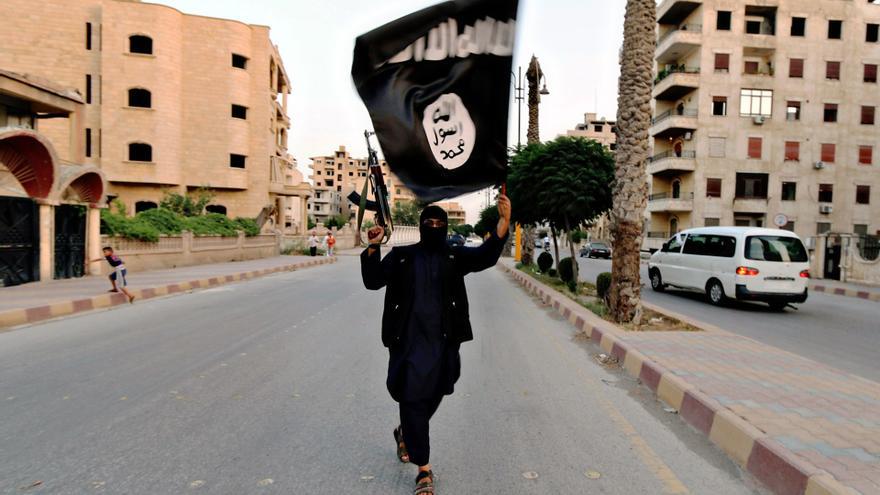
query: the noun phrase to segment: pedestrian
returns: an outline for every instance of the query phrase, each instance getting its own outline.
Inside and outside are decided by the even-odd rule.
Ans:
[[[332,231],[328,231],[326,237],[325,242],[327,246],[327,251],[326,256],[333,256],[333,252],[336,241],[335,237],[333,235]]]
[[[422,211],[420,218],[420,242],[410,246],[395,247],[382,259],[380,251],[380,242],[384,235],[383,227],[375,227],[368,232],[369,246],[361,255],[361,268],[364,285],[369,290],[386,289],[382,327],[382,340],[390,355],[386,386],[392,398],[399,403],[400,422],[393,432],[400,462],[412,462],[418,466],[415,494],[434,494],[434,478],[430,463],[429,421],[438,408],[443,396],[451,394],[460,375],[459,344],[473,339],[464,280],[466,274],[483,270],[497,264],[508,234],[511,209],[510,200],[504,194],[498,198],[499,221],[495,230],[480,247],[448,246],[446,240],[448,220],[447,214],[441,207],[429,206]]]
[[[102,249],[105,258],[99,258],[89,261],[93,263],[105,260],[109,263],[113,270],[108,277],[111,282],[112,287],[108,292],[114,293],[121,291],[128,299],[131,304],[136,297],[130,293],[127,288],[127,270],[121,258],[114,254],[112,247],[107,246]]]
[[[319,241],[315,231],[313,230],[310,237],[309,237],[308,241],[310,256],[314,257],[317,253],[317,248]]]

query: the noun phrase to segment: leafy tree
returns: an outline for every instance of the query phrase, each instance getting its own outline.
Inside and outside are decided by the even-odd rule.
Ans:
[[[468,224],[461,224],[459,225],[455,225],[451,227],[452,231],[465,237],[467,237],[474,233],[474,227]]]
[[[182,195],[176,192],[166,191],[160,203],[159,207],[169,210],[179,215],[190,217],[201,215],[203,214],[207,205],[214,199],[215,195],[209,190],[204,188],[200,188],[193,194]]]
[[[314,217],[308,215],[307,220],[307,228],[310,230],[316,228],[317,224],[315,221]]]
[[[348,223],[348,219],[343,215],[336,215],[328,218],[324,225],[325,227],[330,228],[335,227],[340,229],[344,227]]]
[[[419,219],[422,209],[421,205],[414,201],[397,201],[392,210],[392,219],[394,223],[398,225],[417,226],[419,223]]]
[[[515,208],[516,220],[522,223],[549,222],[555,238],[556,228],[560,228],[570,235],[584,223],[610,207],[611,193],[609,186],[613,181],[614,173],[613,158],[599,142],[581,138],[561,137],[547,143],[531,144],[522,149],[513,157],[508,177],[508,191]],[[569,243],[571,258],[576,259],[573,243]],[[577,264],[573,262],[574,280],[577,280]]]
[[[474,233],[481,237],[485,237],[486,234],[491,232],[497,228],[497,224],[500,218],[497,207],[497,205],[492,205],[481,211],[479,217],[479,221],[474,226]]]
[[[553,257],[547,252],[542,252],[537,259],[537,263],[539,268],[542,273],[546,273],[552,268],[553,262]]]

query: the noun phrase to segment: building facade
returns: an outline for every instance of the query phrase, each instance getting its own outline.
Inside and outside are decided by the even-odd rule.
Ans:
[[[456,202],[449,201],[445,202],[433,203],[445,210],[448,216],[448,225],[451,226],[466,224],[466,212],[462,206]]]
[[[0,15],[17,28],[0,32],[0,68],[40,76],[79,90],[84,102],[82,137],[85,164],[99,166],[109,180],[109,196],[121,200],[132,213],[157,206],[165,191],[184,193],[205,187],[215,195],[209,210],[234,216],[267,218],[269,226],[304,225],[305,206],[309,191],[286,148],[290,124],[286,109],[290,82],[276,46],[270,40],[268,27],[182,13],[171,7],[132,0],[8,0],[0,3]],[[69,157],[70,149],[57,139],[65,130],[48,122],[41,130],[54,142],[59,142],[58,154]],[[286,215],[297,203],[303,217],[287,222]]]
[[[566,135],[570,137],[581,137],[597,141],[613,152],[616,148],[616,121],[609,121],[604,117],[598,118],[596,113],[584,113],[584,122],[576,124],[575,129],[567,131]]]
[[[340,146],[332,155],[311,158],[310,168],[313,172],[310,176],[314,193],[308,204],[308,213],[317,223],[325,223],[330,217],[341,216],[349,220],[357,216],[358,207],[351,204],[347,197],[352,192],[361,193],[369,174],[368,159],[353,158],[344,146]],[[412,191],[405,187],[389,169],[387,162],[380,160],[380,164],[389,194],[391,207],[402,201],[412,201],[416,199]]]
[[[764,1],[704,0],[664,0],[658,7],[658,44],[656,50],[655,112],[650,132],[655,147],[648,166],[651,190],[648,206],[646,249],[657,249],[670,234],[689,227],[720,225],[784,227],[805,238],[830,231],[863,234],[880,231],[880,128],[876,112],[880,102],[878,82],[880,5],[871,1],[785,0]]]

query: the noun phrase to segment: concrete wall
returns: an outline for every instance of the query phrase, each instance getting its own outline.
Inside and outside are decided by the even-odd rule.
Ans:
[[[861,257],[857,243],[858,237],[846,234],[830,234],[813,237],[811,241],[815,248],[811,258],[811,273],[813,278],[820,279],[824,278],[825,249],[828,238],[836,238],[836,242],[843,246],[840,266],[841,270],[841,281],[869,285],[880,286],[880,257],[874,260],[866,260]]]
[[[122,258],[127,268],[136,271],[166,269],[185,266],[257,259],[280,255],[280,235],[271,234],[248,237],[241,234],[237,237],[208,236],[196,237],[186,231],[180,236],[163,236],[158,243],[143,242],[114,237],[102,236],[102,246],[113,246],[115,253]],[[101,265],[102,274],[109,274],[110,268],[106,263]]]

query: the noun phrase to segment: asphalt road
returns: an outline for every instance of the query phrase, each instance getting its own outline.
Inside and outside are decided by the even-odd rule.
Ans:
[[[348,257],[336,265],[295,272],[0,333],[0,493],[105,494],[394,494],[411,493],[416,467],[397,462],[391,433],[398,411],[384,389],[386,353],[379,340],[381,292],[367,292],[361,286],[356,258]],[[715,495],[761,493],[751,480],[719,451],[620,372],[603,369],[591,356],[595,349],[577,339],[571,329],[493,269],[470,277],[471,310],[477,338],[463,347],[463,375],[454,395],[444,401],[432,424],[432,454],[439,494],[610,494],[711,493]]]
[[[708,322],[725,329],[875,381],[880,380],[880,303],[853,298],[812,292],[804,304],[796,305],[797,310],[787,309],[783,313],[771,311],[766,304],[731,302],[724,307],[715,307],[706,302],[704,294],[670,289],[663,293],[651,291],[647,273],[647,265],[642,264],[643,295],[645,300],[677,312]],[[594,283],[599,273],[611,270],[611,260],[579,258],[580,279]]]

